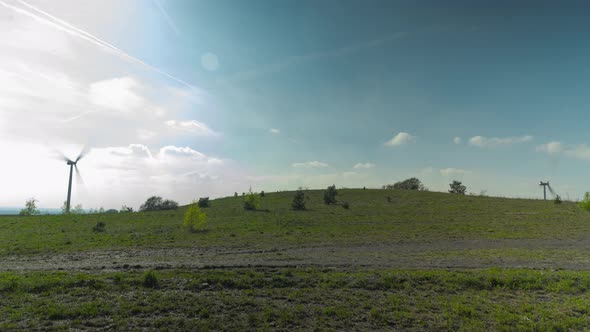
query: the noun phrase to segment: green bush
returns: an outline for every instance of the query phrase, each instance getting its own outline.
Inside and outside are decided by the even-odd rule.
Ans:
[[[191,232],[203,231],[207,225],[207,221],[206,214],[202,212],[200,207],[198,203],[193,203],[187,207],[187,211],[185,213],[183,221],[183,226],[187,228]]]
[[[350,207],[350,206],[349,202],[346,201],[342,203],[342,207],[345,209],[349,209]]]
[[[336,200],[337,192],[335,185],[331,185],[333,186],[329,186],[324,193],[324,203],[328,205],[330,204],[334,204],[338,201]]]
[[[20,210],[19,215],[24,216],[39,215],[40,213],[36,206],[36,202],[39,202],[35,198],[31,198],[26,201],[24,209]]]
[[[151,271],[147,271],[144,275],[143,277],[143,281],[142,283],[144,287],[149,288],[155,288],[158,286],[158,282],[159,283],[156,275],[155,272]]]
[[[255,210],[259,209],[260,205],[260,196],[250,191],[247,195],[244,196],[244,209],[247,210]]]
[[[306,209],[305,202],[305,195],[303,190],[297,190],[293,199],[292,204],[292,209],[295,210],[304,210]]]
[[[178,203],[174,201],[170,200],[163,200],[162,197],[157,196],[153,196],[148,198],[145,203],[140,206],[140,211],[149,211],[170,210],[177,209]]]
[[[202,197],[204,198],[199,198],[198,205],[198,206],[202,208],[206,208],[210,207],[210,202],[209,197]]]
[[[590,211],[590,192],[586,192],[584,196],[583,200],[578,203],[578,206],[585,210]]]
[[[461,181],[453,180],[454,181],[450,184],[449,185],[451,189],[450,188],[449,193],[464,195],[465,195],[466,190],[466,186],[462,185]]]
[[[418,178],[410,178],[405,180],[394,183],[393,185],[389,184],[385,185],[382,187],[383,189],[404,190],[415,190],[422,191],[427,190],[426,188],[421,182]]]
[[[554,204],[560,204],[562,203],[562,199],[560,195],[556,195],[554,199]]]
[[[95,232],[105,232],[106,230],[106,223],[102,222],[97,222],[97,224],[91,229]]]

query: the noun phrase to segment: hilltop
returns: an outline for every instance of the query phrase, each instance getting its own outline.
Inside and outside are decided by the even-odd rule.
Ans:
[[[260,211],[244,211],[242,197],[229,197],[213,200],[210,208],[204,209],[209,219],[206,232],[189,233],[181,226],[185,207],[172,211],[88,215],[20,217],[0,216],[0,257],[6,257],[2,269],[25,268],[39,269],[66,268],[110,269],[125,265],[172,267],[181,266],[304,266],[308,265],[402,267],[540,267],[555,266],[580,269],[590,267],[585,257],[590,247],[590,214],[567,201],[558,206],[549,201],[454,195],[439,192],[348,189],[340,189],[338,197],[340,202],[349,202],[350,208],[323,204],[321,189],[306,191],[308,211],[293,211],[290,206],[294,192],[268,193],[262,197]],[[105,232],[95,232],[91,229],[98,222],[106,223]],[[22,264],[24,254],[32,265]]]

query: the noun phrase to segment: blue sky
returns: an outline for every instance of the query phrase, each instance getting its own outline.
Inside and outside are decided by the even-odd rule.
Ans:
[[[74,196],[86,206],[140,204],[147,192],[169,196],[184,203],[203,195],[222,196],[251,189],[267,191],[303,187],[318,188],[334,183],[340,187],[376,187],[417,175],[430,189],[444,191],[452,179],[462,180],[472,192],[506,196],[540,197],[539,180],[549,179],[559,194],[575,199],[590,187],[590,181],[584,180],[590,159],[585,117],[588,101],[584,90],[589,82],[586,4],[582,2],[438,1],[193,1],[186,0],[106,1],[99,5],[69,1],[38,1],[1,0],[0,23],[10,29],[14,43],[0,43],[4,64],[0,70],[23,80],[16,90],[9,80],[0,85],[0,136],[5,151],[20,159],[23,150],[46,151],[54,148],[74,154],[86,143],[92,148],[85,170],[86,185]],[[65,195],[66,170],[44,157],[26,157],[49,170],[0,198],[0,206],[17,204],[29,196],[39,196],[47,206],[57,206]],[[64,84],[41,84],[31,72],[40,73]],[[47,109],[40,113],[34,101],[43,101]],[[45,36],[31,41],[30,34]],[[44,183],[43,194],[37,184]]]

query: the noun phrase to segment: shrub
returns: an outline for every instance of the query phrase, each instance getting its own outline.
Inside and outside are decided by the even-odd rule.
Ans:
[[[41,212],[37,209],[36,204],[36,202],[38,202],[35,198],[31,198],[26,201],[25,206],[26,207],[21,210],[20,209],[19,215],[24,216],[38,215]]]
[[[244,196],[244,209],[247,210],[255,210],[259,209],[260,205],[260,197],[256,194],[250,191],[247,195]]]
[[[462,185],[461,181],[453,180],[453,182],[449,184],[450,188],[449,193],[465,195],[466,190],[466,186]]]
[[[106,223],[102,222],[97,222],[97,224],[91,229],[95,232],[105,232],[106,230]]]
[[[234,197],[238,197],[238,193],[236,192],[234,192]]]
[[[295,193],[292,203],[292,209],[295,210],[304,210],[306,209],[305,202],[305,194],[303,190],[297,190]]]
[[[156,275],[155,272],[151,271],[147,271],[144,275],[143,277],[143,281],[142,283],[144,287],[149,288],[156,288],[158,285],[158,280]]]
[[[425,187],[418,178],[411,178],[401,181],[399,181],[392,185],[391,184],[385,185],[381,188],[385,189],[404,190],[417,190],[421,191],[423,190],[427,190]]]
[[[349,202],[346,201],[342,203],[342,207],[345,209],[349,209],[350,207],[350,206]]]
[[[586,192],[584,196],[583,200],[578,203],[578,206],[585,210],[590,211],[590,192]]]
[[[207,224],[206,213],[202,212],[200,207],[198,203],[193,202],[188,208],[184,215],[183,226],[187,228],[191,232],[203,231]]]
[[[392,198],[389,196],[387,196],[387,200],[390,204],[392,202]]]
[[[115,209],[109,209],[104,212],[104,213],[108,214],[112,214],[119,213],[119,211]]]
[[[336,200],[337,192],[335,185],[331,185],[333,186],[329,186],[324,193],[324,203],[328,205],[330,204],[334,204],[338,201]]]
[[[148,198],[145,203],[140,206],[140,211],[151,211],[166,210],[170,210],[177,209],[178,203],[174,201],[170,200],[163,200],[162,197],[157,196],[153,196]]]
[[[560,195],[556,195],[554,199],[554,204],[560,204],[562,203],[562,199]]]
[[[265,192],[263,191],[261,191],[260,195],[261,197],[265,197]]]
[[[210,204],[209,197],[202,197],[204,198],[199,198],[198,203],[198,207],[202,208],[206,208],[210,207]]]

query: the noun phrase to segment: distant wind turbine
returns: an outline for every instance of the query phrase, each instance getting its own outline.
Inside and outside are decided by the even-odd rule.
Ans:
[[[70,213],[71,199],[72,177],[74,168],[76,172],[77,181],[79,184],[83,184],[83,181],[81,175],[77,166],[77,164],[86,154],[88,152],[85,147],[80,153],[77,158],[73,161],[62,154],[62,159],[70,166],[69,177],[68,189],[66,205],[66,213]]]

